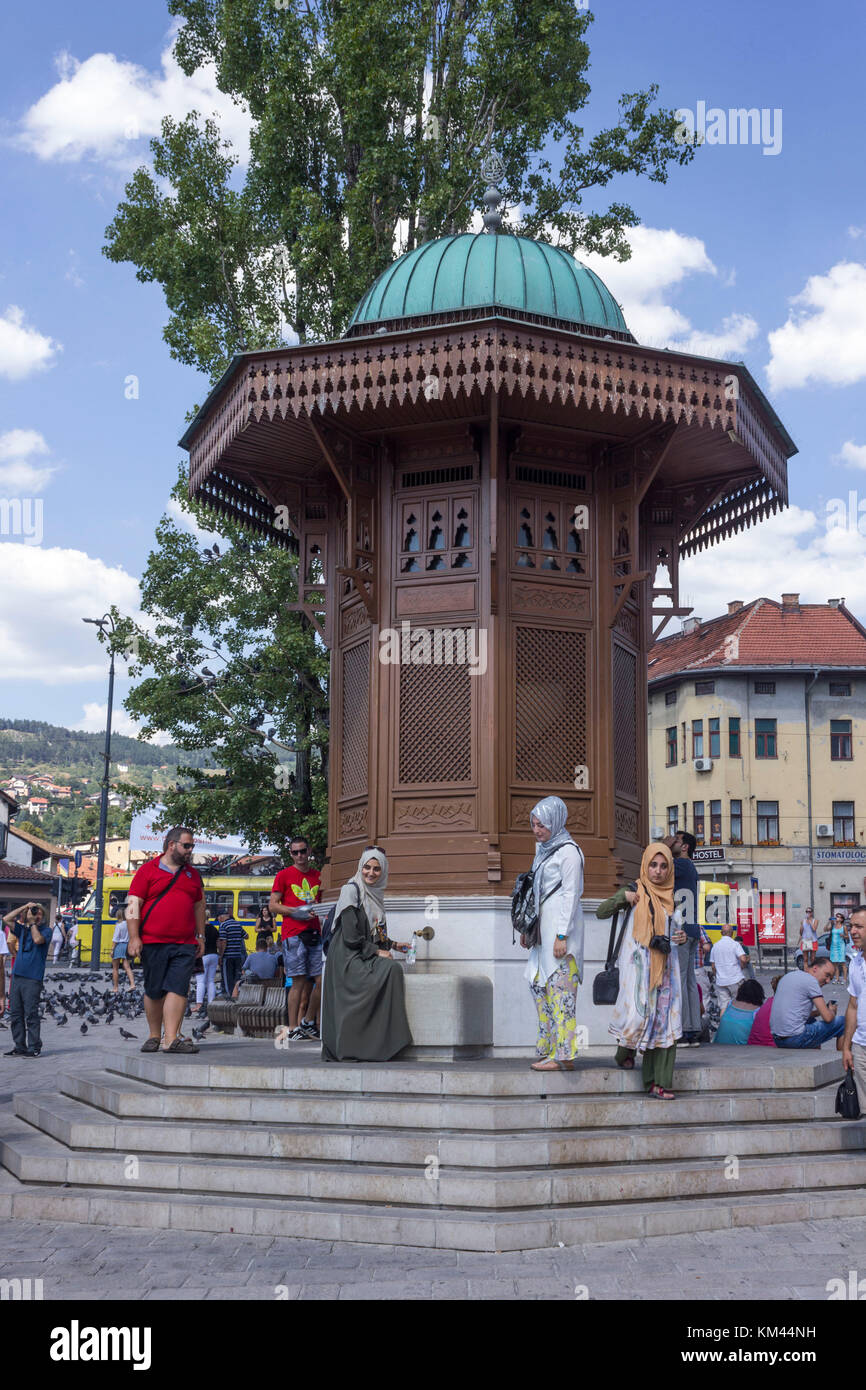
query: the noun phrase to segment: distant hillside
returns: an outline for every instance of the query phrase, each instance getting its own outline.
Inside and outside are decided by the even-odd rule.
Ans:
[[[32,720],[7,720],[0,716],[0,780],[14,774],[40,772],[56,774],[61,783],[73,778],[102,776],[104,734],[83,732]],[[175,767],[180,764],[199,768],[216,766],[211,753],[206,751],[185,752],[172,745],[155,745],[127,736],[113,734],[111,745],[112,763],[125,763],[129,768],[129,780],[142,780],[132,777],[133,770],[146,773],[148,782],[153,770],[164,766]]]

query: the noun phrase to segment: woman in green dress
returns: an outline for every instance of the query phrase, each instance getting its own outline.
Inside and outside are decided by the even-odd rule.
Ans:
[[[390,941],[386,932],[384,896],[388,873],[387,858],[380,849],[368,849],[362,854],[356,874],[342,887],[334,915],[334,922],[323,979],[321,1036],[323,1061],[389,1061],[413,1042],[405,1009],[403,969],[401,963],[391,957],[391,950],[408,950],[407,945]]]

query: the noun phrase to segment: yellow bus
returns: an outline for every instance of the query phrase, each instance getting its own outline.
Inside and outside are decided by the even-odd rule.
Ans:
[[[244,925],[250,952],[255,950],[255,923],[262,908],[268,905],[274,881],[274,876],[237,876],[225,875],[212,878],[203,877],[203,882],[208,920],[213,920],[221,908],[228,907],[234,917]],[[128,874],[106,877],[103,886],[103,919],[100,949],[100,962],[109,962],[111,958],[115,910],[125,904],[133,875]],[[80,959],[85,962],[89,961],[92,949],[93,918],[95,907],[95,889],[86,901],[78,915],[78,940],[81,946]],[[281,919],[275,917],[275,921],[278,927]]]
[[[732,888],[728,883],[699,879],[698,923],[706,932],[713,944],[721,938],[721,926],[731,923],[737,929],[736,898],[731,902]]]

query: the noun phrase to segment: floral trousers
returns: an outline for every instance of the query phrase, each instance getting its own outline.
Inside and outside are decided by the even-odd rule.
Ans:
[[[573,957],[569,955],[558,970],[543,983],[538,978],[530,985],[537,1008],[539,1027],[536,1053],[539,1060],[573,1061],[577,1055],[576,997],[579,980],[577,965]]]

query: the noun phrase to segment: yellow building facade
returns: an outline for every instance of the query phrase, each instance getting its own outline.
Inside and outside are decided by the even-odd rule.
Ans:
[[[698,873],[737,888],[737,904],[761,924],[771,916],[784,924],[788,945],[796,945],[805,909],[811,905],[823,929],[832,913],[866,901],[866,631],[840,600],[823,605],[803,605],[790,593],[779,603],[764,599],[730,605],[727,615],[709,622],[687,619],[682,633],[656,642],[649,652],[649,764],[650,822],[654,837],[688,829],[698,838]]]

